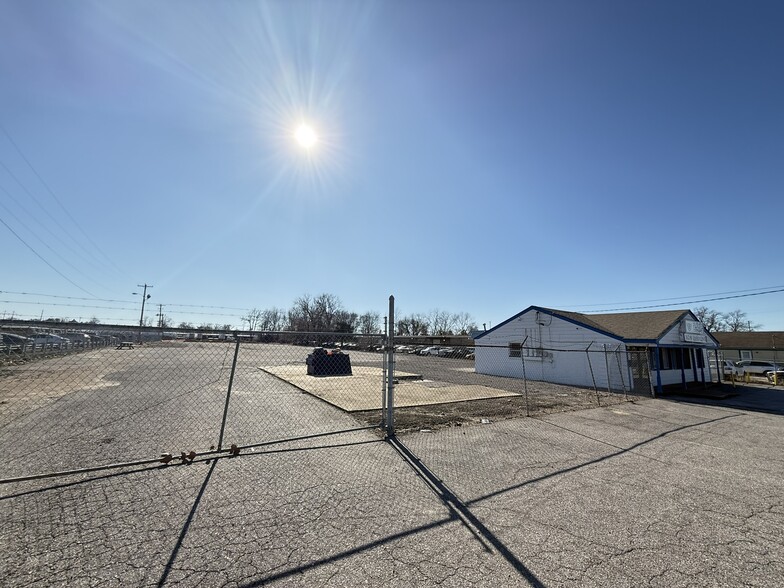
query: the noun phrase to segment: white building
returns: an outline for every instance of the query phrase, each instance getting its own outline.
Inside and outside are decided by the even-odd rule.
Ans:
[[[712,381],[706,352],[717,348],[719,344],[690,310],[600,314],[585,314],[532,306],[493,328],[475,336],[475,368],[477,373],[545,381],[585,387],[609,388],[619,390],[655,387],[659,393],[664,386],[680,385],[685,388],[696,383],[704,384]]]

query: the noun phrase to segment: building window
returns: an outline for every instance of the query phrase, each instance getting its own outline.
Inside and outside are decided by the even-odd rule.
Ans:
[[[687,348],[688,349],[682,349],[678,350],[679,354],[682,359],[683,363],[682,367],[685,369],[691,369],[692,367],[691,354],[691,350]]]
[[[740,356],[741,360],[751,360],[752,358],[752,351],[750,350],[741,350],[740,352]]]
[[[510,342],[508,345],[509,355],[510,358],[521,358],[522,343],[514,343]]]
[[[658,363],[659,369],[663,371],[672,370],[691,369],[692,365],[691,353],[691,349],[687,348],[658,348]],[[702,351],[696,348],[697,358],[697,367],[703,367],[702,362]],[[652,366],[656,366],[654,354],[657,352],[652,348],[651,353]]]

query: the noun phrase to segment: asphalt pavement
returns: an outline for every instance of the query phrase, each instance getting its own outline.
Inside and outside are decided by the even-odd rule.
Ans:
[[[616,406],[408,434],[391,444],[369,430],[270,446],[232,458],[130,471],[124,470],[0,485],[0,575],[7,586],[425,586],[784,586],[784,421],[780,415],[724,407],[687,404],[666,400],[645,400]],[[322,403],[320,419],[349,417]],[[304,394],[296,401],[319,403]]]

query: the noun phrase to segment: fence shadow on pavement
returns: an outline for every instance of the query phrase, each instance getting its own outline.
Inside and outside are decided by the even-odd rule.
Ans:
[[[740,412],[673,428],[633,444],[628,447],[622,447],[583,434],[563,426],[555,424],[549,421],[543,421],[551,425],[565,430],[573,434],[578,435],[614,448],[618,450],[590,460],[540,476],[485,494],[467,502],[469,506],[524,487],[539,482],[560,476],[564,474],[580,470],[588,466],[594,465],[622,455],[678,432],[689,429],[714,423],[741,416]]]
[[[173,550],[165,566],[161,577],[158,583],[159,587],[164,586],[183,543],[189,528],[203,496],[211,479],[217,464],[217,460],[213,460],[197,495],[194,500],[193,504],[179,535]]]
[[[486,550],[490,551],[486,542],[493,546],[503,558],[523,577],[528,581],[531,586],[544,588],[544,585],[530,569],[489,529],[473,514],[468,506],[453,493],[445,483],[441,480],[404,444],[398,438],[394,437],[389,440],[390,444],[412,468],[420,479],[424,481],[449,510],[452,515],[452,519],[460,520],[469,530],[474,537],[483,544]]]

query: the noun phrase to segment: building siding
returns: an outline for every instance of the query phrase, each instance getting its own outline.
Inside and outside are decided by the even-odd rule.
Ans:
[[[478,373],[536,380],[586,387],[617,390],[631,388],[632,372],[627,360],[626,347],[622,339],[557,316],[531,308],[477,339],[475,343],[475,368]],[[701,353],[703,348],[715,348],[715,342],[693,316],[687,315],[670,328],[658,339],[661,348],[692,348]],[[704,368],[660,369],[661,385],[668,385],[711,380],[711,373],[706,359]],[[509,343],[524,343],[527,349],[542,348],[541,356],[510,357]],[[650,365],[651,384],[656,386],[657,380],[654,365]],[[652,347],[657,344],[651,342],[634,344]],[[704,338],[704,343],[691,340],[695,337],[700,340]],[[689,364],[695,366],[695,357]]]
[[[608,388],[608,368],[611,389],[619,390],[629,386],[629,376],[625,353],[625,347],[619,340],[551,315],[534,310],[530,310],[477,340],[475,346],[475,368],[477,373],[519,378],[525,377],[531,380],[541,380],[575,386],[593,387],[595,378],[597,388]],[[543,357],[509,357],[509,343],[524,343],[526,348],[543,348]],[[605,362],[604,345],[608,351],[619,349],[618,353],[611,353]],[[584,353],[589,344],[591,353]]]

